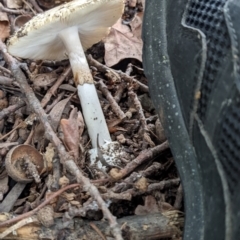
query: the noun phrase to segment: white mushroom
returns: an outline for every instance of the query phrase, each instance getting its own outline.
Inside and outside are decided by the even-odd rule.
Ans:
[[[100,147],[107,142],[111,142],[111,138],[107,126],[100,104],[95,87],[93,83],[93,79],[85,56],[84,51],[99,41],[107,34],[109,29],[121,16],[124,6],[123,0],[76,0],[54,8],[38,15],[33,18],[15,33],[10,39],[8,43],[8,49],[9,53],[17,57],[41,60],[45,59],[50,60],[61,60],[69,58],[73,73],[75,83],[77,87],[83,113],[93,148],[97,149],[97,137],[99,134],[99,141]]]

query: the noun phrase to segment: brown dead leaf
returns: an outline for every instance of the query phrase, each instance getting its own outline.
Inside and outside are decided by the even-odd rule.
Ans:
[[[8,14],[4,12],[0,12],[0,39],[3,41],[10,36],[10,27],[9,20],[7,15]],[[1,2],[0,4],[2,5]]]
[[[77,112],[77,108],[73,108],[73,109],[70,114],[69,119],[62,119],[60,123],[61,128],[64,136],[63,135],[63,140],[68,149],[72,154],[74,156],[75,160],[78,159],[79,155],[79,144],[81,135],[83,131],[84,127],[83,119],[80,113]],[[82,125],[81,126],[81,127],[78,126]]]
[[[36,75],[36,76],[33,81],[34,87],[41,87],[52,86],[55,81],[57,80],[58,75],[55,70],[54,72],[53,70],[53,72],[41,74]]]
[[[139,204],[135,210],[135,215],[146,215],[152,213],[158,213],[159,211],[155,198],[153,196],[149,195],[150,196],[146,196],[145,201],[145,202],[144,206],[140,205]]]
[[[110,67],[116,64],[120,61],[126,58],[134,58],[140,60],[138,61],[142,61],[142,41],[139,35],[140,34],[140,30],[142,23],[141,19],[137,16],[136,15],[136,20],[132,20],[134,21],[132,24],[131,29],[128,25],[123,25],[121,19],[119,19],[115,25],[113,25],[108,36],[105,39],[105,59],[106,65]]]
[[[52,127],[55,132],[58,126],[62,115],[62,114],[66,105],[69,101],[71,99],[72,95],[67,98],[62,100],[55,105],[49,114],[50,122]]]
[[[163,202],[159,203],[160,212],[162,213],[170,211],[175,210],[173,206],[166,202]]]
[[[6,0],[6,6],[11,9],[18,9],[22,8],[23,3],[22,0]]]

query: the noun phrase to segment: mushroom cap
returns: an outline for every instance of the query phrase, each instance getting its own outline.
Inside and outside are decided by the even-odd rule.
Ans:
[[[64,44],[58,35],[58,33],[67,28],[77,26],[80,38],[84,51],[101,40],[108,33],[109,29],[121,16],[124,6],[123,0],[75,0],[49,10],[34,17],[15,33],[8,41],[8,50],[10,54],[22,58],[27,58],[39,60],[47,59],[48,60],[59,60],[68,59]]]

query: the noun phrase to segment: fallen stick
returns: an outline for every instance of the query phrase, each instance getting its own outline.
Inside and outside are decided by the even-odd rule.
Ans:
[[[129,76],[125,73],[124,72],[115,70],[108,67],[102,64],[94,59],[93,59],[91,55],[88,55],[87,58],[88,61],[90,66],[94,66],[95,67],[101,72],[105,73],[109,72],[113,72],[116,76],[117,73],[119,76],[119,77],[128,82],[131,83],[137,84],[141,90],[141,91],[145,92],[149,92],[149,90],[148,86],[147,86],[134,78],[134,77]]]
[[[110,172],[109,173],[111,177],[115,180],[119,180],[125,177],[133,171],[134,171],[134,169],[142,164],[147,161],[154,158],[154,157],[158,155],[165,150],[169,148],[169,146],[168,141],[166,141],[160,145],[157,146],[143,151],[140,153],[138,157],[137,157],[126,165],[123,169],[112,168]]]
[[[124,217],[118,220],[118,224],[120,225],[123,232],[124,239],[133,240],[142,240],[149,239],[153,240],[171,238],[176,239],[180,239],[182,234],[183,222],[184,221],[182,213],[178,211],[170,211],[163,214],[158,213],[146,215],[138,216],[137,215],[133,216]],[[59,239],[60,233],[62,237],[64,234],[67,239],[101,239],[99,235],[99,230],[106,239],[110,239],[111,235],[110,229],[106,222],[102,221],[98,221],[90,222],[86,220],[79,218],[75,218],[73,221],[74,227],[61,230],[61,226],[64,224],[61,219],[55,219],[55,224],[52,228],[47,228],[36,223],[31,223],[15,230],[16,235],[10,234],[2,239],[20,240],[24,239],[39,240],[43,239],[46,240],[55,239]],[[7,229],[0,229],[0,233],[1,232]],[[91,225],[95,225],[94,229]]]

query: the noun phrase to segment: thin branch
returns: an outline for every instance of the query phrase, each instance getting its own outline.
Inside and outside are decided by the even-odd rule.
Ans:
[[[130,83],[134,83],[134,84],[138,85],[139,89],[144,92],[149,92],[149,90],[148,86],[147,86],[134,78],[121,71],[117,71],[106,66],[102,64],[94,59],[93,59],[91,55],[88,55],[87,58],[89,65],[96,67],[99,71],[105,73],[109,71],[112,72],[114,72],[114,74],[118,74],[122,79]]]
[[[2,5],[2,3],[0,3],[0,11],[1,11],[12,14],[26,14],[28,13],[22,10],[14,10],[7,8]]]
[[[43,11],[37,3],[36,0],[28,0],[33,6],[38,13],[42,13]]]
[[[53,94],[54,96],[58,88],[66,78],[71,72],[71,66],[68,66],[65,70],[60,76],[54,84],[47,92],[44,97],[41,101],[41,106],[44,107],[45,107],[50,100]]]
[[[55,198],[61,194],[65,191],[72,188],[80,187],[80,185],[78,184],[71,184],[61,189],[49,196],[49,198],[48,198],[37,207],[31,211],[27,212],[9,220],[5,221],[0,223],[0,227],[4,227],[9,226],[9,225],[17,222],[25,218],[33,216],[36,213],[42,208],[52,201]]]
[[[0,66],[0,70],[6,72],[7,74],[12,75],[11,71],[4,67]]]
[[[119,119],[123,119],[125,118],[125,114],[124,113],[113,97],[112,95],[107,88],[107,87],[101,79],[97,82],[97,84],[100,90],[105,96],[109,102],[109,103],[111,106],[113,111],[117,116]]]
[[[11,114],[12,113],[13,113],[17,110],[26,105],[27,104],[23,101],[21,101],[17,102],[15,105],[9,106],[10,107],[4,109],[1,111],[0,112],[0,120],[1,120],[5,117]]]
[[[168,141],[166,141],[163,143],[162,144],[150,149],[142,151],[137,158],[136,158],[129,163],[122,169],[119,169],[121,170],[115,168],[111,169],[110,173],[109,173],[113,179],[118,180],[123,178],[129,174],[134,171],[134,169],[142,164],[147,161],[153,158],[161,153],[169,147]]]

